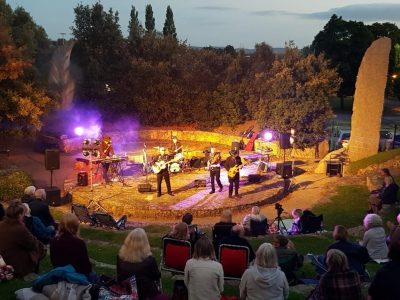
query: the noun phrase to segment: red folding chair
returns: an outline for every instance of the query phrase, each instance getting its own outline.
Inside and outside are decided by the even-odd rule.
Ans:
[[[165,238],[162,240],[163,248],[163,254],[161,264],[161,270],[168,271],[174,273],[183,274],[186,263],[191,257],[191,243],[188,241],[169,238]]]
[[[224,278],[228,280],[240,280],[243,274],[247,268],[249,264],[249,248],[245,246],[232,245],[226,244],[221,244],[219,248],[219,260],[223,268],[224,274]]]

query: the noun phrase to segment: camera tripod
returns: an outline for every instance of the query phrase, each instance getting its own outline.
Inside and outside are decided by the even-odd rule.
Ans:
[[[273,223],[277,222],[277,229],[279,233],[283,234],[287,234],[288,232],[288,231],[284,223],[280,213],[277,214],[279,215],[275,218]]]

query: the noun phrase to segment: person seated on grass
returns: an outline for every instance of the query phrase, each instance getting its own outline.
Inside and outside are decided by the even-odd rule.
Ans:
[[[22,203],[18,200],[15,200],[7,207],[4,220],[0,224],[0,254],[6,263],[14,268],[14,275],[17,277],[23,277],[31,273],[38,273],[40,261],[45,257],[46,252],[42,243],[33,236],[25,226],[23,222],[24,210]]]
[[[332,249],[327,252],[327,258],[326,260],[328,269],[326,273],[321,276],[319,283],[308,299],[315,300],[323,299],[342,300],[346,299],[353,300],[363,300],[364,298],[362,294],[360,276],[356,271],[349,269],[347,258],[345,254],[341,251],[336,249]]]
[[[245,230],[245,234],[248,235],[252,235],[251,231],[250,222],[252,220],[260,222],[266,220],[267,218],[261,213],[260,212],[260,208],[257,206],[253,206],[251,210],[251,213],[246,215],[243,219],[242,222],[242,224]]]
[[[29,186],[25,188],[24,193],[21,199],[21,200],[23,203],[27,203],[35,199],[35,195],[36,187],[34,186]]]
[[[216,261],[216,258],[213,246],[207,236],[204,235],[195,243],[193,257],[186,262],[184,273],[184,282],[187,288],[190,300],[220,300],[224,287],[224,275],[222,265]]]
[[[293,222],[291,228],[289,229],[289,233],[292,234],[300,234],[302,231],[301,221],[300,221],[303,214],[303,213],[302,209],[296,208],[291,213],[291,214],[293,218]]]
[[[36,217],[31,215],[31,212],[28,204],[26,203],[22,203],[22,204],[24,208],[24,223],[25,225],[32,234],[40,241],[44,244],[48,244],[51,238],[53,238],[56,232],[55,233],[55,228],[52,226],[44,226],[44,225],[40,219]]]
[[[278,260],[276,252],[273,246],[269,243],[263,243],[257,250],[256,255],[255,264],[249,267],[242,276],[239,288],[240,290],[240,299],[245,300],[262,300],[266,299],[271,300],[278,300],[287,299],[289,295],[289,286],[285,275],[283,271],[281,271],[278,265]]]
[[[254,260],[255,256],[254,252],[251,246],[247,240],[244,236],[244,229],[242,225],[236,225],[231,228],[231,234],[221,240],[221,244],[227,244],[231,245],[244,246],[248,248],[249,250],[249,262],[251,262]]]
[[[396,218],[397,224],[396,226],[393,222],[389,221],[386,222],[388,223],[386,223],[389,230],[389,235],[388,235],[386,240],[388,245],[389,243],[390,245],[391,238],[396,229],[400,227],[400,213],[399,213]]]
[[[50,241],[50,258],[53,268],[62,267],[71,264],[77,272],[86,275],[89,281],[93,283],[97,281],[97,276],[92,270],[92,266],[89,259],[86,243],[84,241],[79,235],[79,226],[80,224],[78,219],[73,213],[64,213],[61,217],[58,233],[55,238]]]
[[[385,231],[383,227],[382,219],[379,215],[375,214],[367,214],[363,220],[363,224],[366,231],[364,234],[363,239],[359,244],[367,248],[370,258],[378,262],[387,261],[388,248],[386,242],[386,238]]]
[[[43,223],[46,227],[48,226],[52,226],[56,228],[57,228],[57,226],[50,212],[49,207],[45,202],[46,198],[46,191],[43,189],[37,189],[34,194],[35,198],[27,201],[26,202],[29,206],[31,210],[31,215],[38,217]]]
[[[369,197],[368,202],[370,206],[369,213],[378,213],[382,207],[382,205],[389,205],[393,204],[398,201],[397,197],[397,193],[399,188],[390,172],[387,168],[380,169],[380,173],[383,178],[382,188],[371,192],[371,196]]]
[[[139,299],[141,300],[158,298],[156,299],[162,299],[160,289],[160,283],[161,275],[156,261],[152,254],[146,232],[141,228],[136,228],[129,233],[119,251],[117,258],[117,279],[119,283],[135,275],[138,291]]]
[[[400,274],[400,229],[399,227],[395,229],[392,241],[390,243],[388,256],[390,261],[382,266],[376,273],[368,291],[369,296],[368,300],[391,299],[399,299],[400,291],[400,286],[399,282]]]
[[[274,245],[277,255],[280,268],[284,272],[289,283],[289,285],[293,285],[298,284],[298,280],[295,273],[299,268],[303,266],[304,257],[303,255],[299,255],[295,249],[293,242],[289,240],[289,239],[282,235],[274,235],[272,243]]]

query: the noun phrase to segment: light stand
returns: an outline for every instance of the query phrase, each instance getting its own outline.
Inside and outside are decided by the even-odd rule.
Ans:
[[[295,161],[293,155],[294,157],[294,147],[296,140],[295,131],[296,130],[292,128],[290,132],[291,132],[290,140],[291,148],[292,146],[291,153],[292,162],[291,167],[291,173],[290,184],[288,190],[288,191],[292,191],[298,186],[300,187],[301,185],[297,181],[295,178]]]

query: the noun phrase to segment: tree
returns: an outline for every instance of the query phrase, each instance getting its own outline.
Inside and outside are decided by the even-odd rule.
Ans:
[[[335,69],[329,67],[328,62],[322,54],[316,56],[312,54],[304,57],[301,53],[293,44],[289,44],[286,49],[284,57],[273,62],[271,73],[273,74],[265,79],[261,77],[258,82],[261,92],[259,102],[260,111],[257,115],[257,120],[262,128],[270,128],[280,132],[286,132],[292,128],[296,129],[296,146],[301,148],[314,145],[326,135],[326,129],[328,122],[333,116],[328,97],[335,95],[340,85],[341,81]]]
[[[341,107],[344,108],[344,97],[353,95],[355,90],[355,84],[359,66],[366,50],[370,45],[374,38],[372,33],[362,22],[346,21],[336,15],[332,16],[322,31],[319,32],[315,37],[311,47],[316,55],[323,53],[330,61],[330,67],[336,67],[340,76],[343,80],[337,95],[341,98]]]
[[[139,45],[141,39],[143,35],[143,28],[138,18],[138,11],[134,8],[136,7],[132,6],[130,14],[130,19],[128,27],[129,34],[128,37],[128,41],[133,51],[134,50],[135,51]]]
[[[153,12],[151,4],[149,4],[146,6],[145,15],[145,24],[146,32],[149,33],[154,33],[155,31],[155,19],[153,15]]]
[[[168,6],[166,12],[166,17],[163,29],[163,35],[166,36],[170,36],[174,38],[176,38],[177,34],[176,35],[176,30],[174,22],[172,9],[171,9],[169,5]]]

